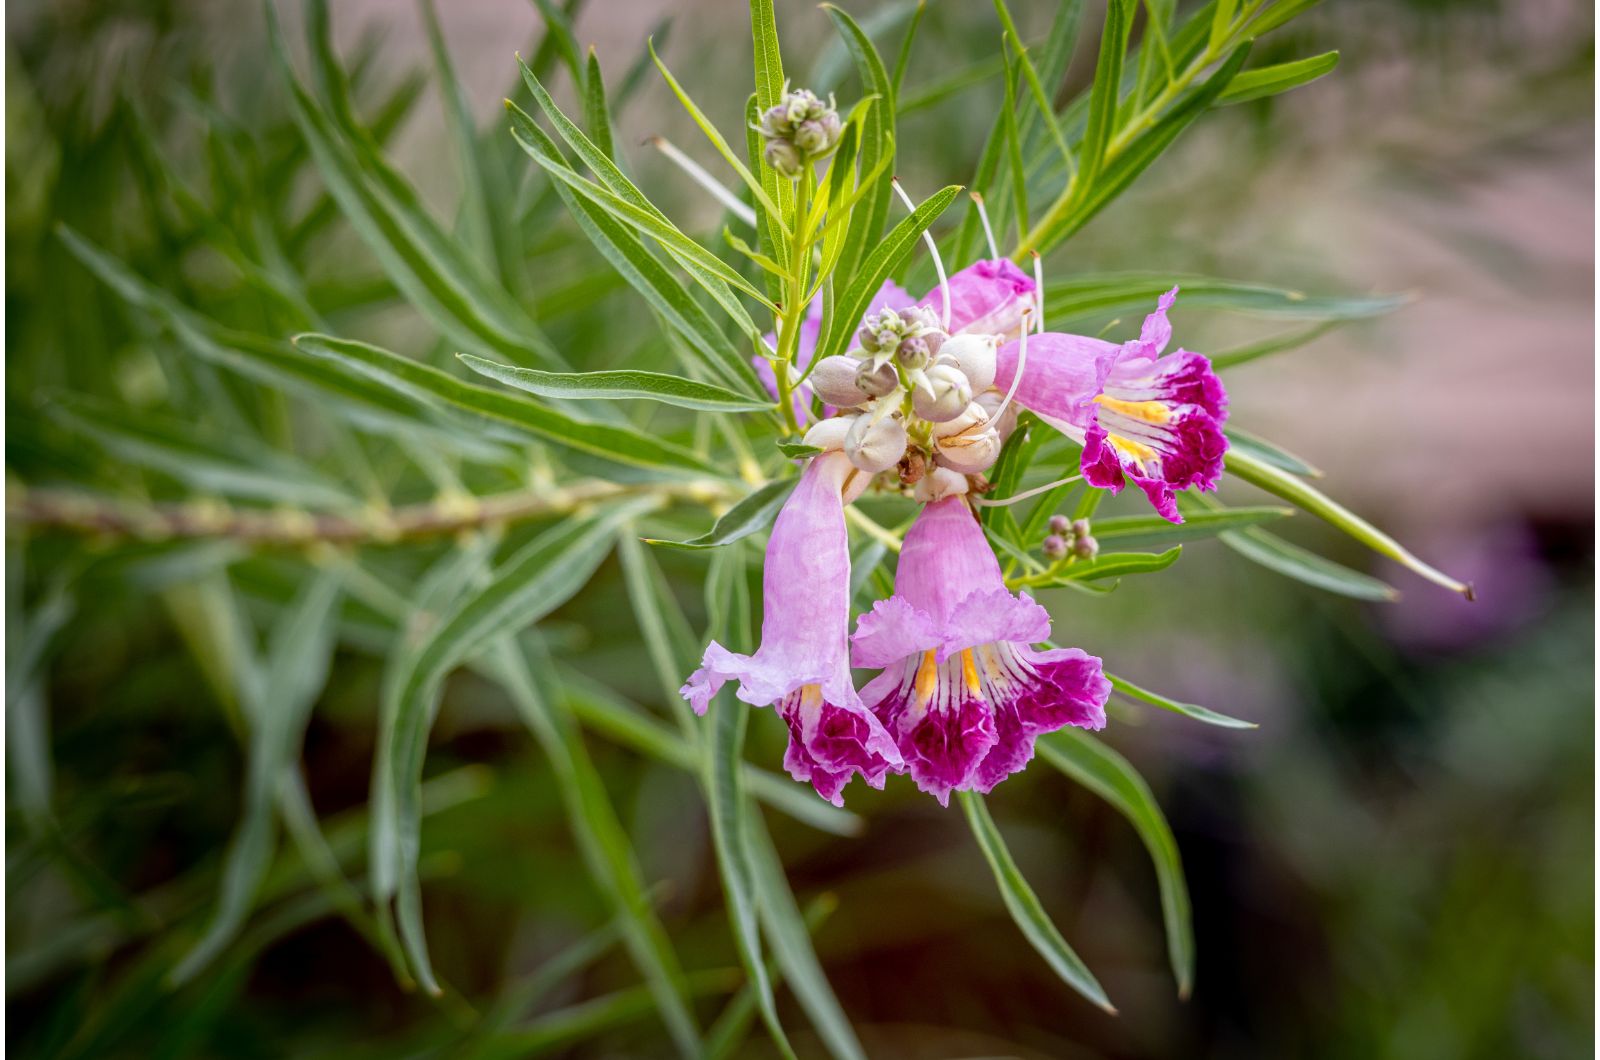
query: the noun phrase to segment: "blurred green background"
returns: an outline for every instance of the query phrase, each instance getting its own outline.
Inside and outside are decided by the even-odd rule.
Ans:
[[[1149,779],[1176,832],[1193,900],[1199,959],[1194,995],[1175,997],[1149,858],[1122,817],[1060,775],[1036,766],[995,792],[993,811],[1048,910],[1122,1010],[1107,1017],[1064,987],[1014,930],[965,826],[905,783],[847,792],[867,831],[848,840],[768,817],[797,895],[833,909],[816,935],[819,954],[870,1056],[1587,1057],[1593,1052],[1593,179],[1593,10],[1575,1],[1328,3],[1265,44],[1259,60],[1340,49],[1340,70],[1301,91],[1213,115],[1050,262],[1053,270],[1137,268],[1262,280],[1319,291],[1414,292],[1413,303],[1229,376],[1234,417],[1325,469],[1326,488],[1480,591],[1471,605],[1367,555],[1303,516],[1285,533],[1402,588],[1397,604],[1360,604],[1278,578],[1210,541],[1191,546],[1178,568],[1099,598],[1047,592],[1059,635],[1155,689],[1261,723],[1255,732],[1222,731],[1152,712],[1114,714],[1107,738]],[[424,825],[426,912],[438,969],[467,1001],[440,1005],[399,989],[383,959],[291,872],[212,973],[175,991],[159,975],[203,926],[223,849],[239,814],[243,763],[226,628],[267,629],[306,569],[291,557],[215,542],[180,548],[31,533],[8,517],[7,1046],[20,1056],[422,1055],[520,989],[606,917],[573,851],[547,763],[498,689],[466,673],[449,683],[427,762],[435,811]],[[101,405],[61,406],[65,390],[144,410],[240,407],[290,433],[225,374],[172,372],[176,346],[91,276],[54,234],[65,221],[180,299],[245,328],[303,330],[248,267],[269,243],[338,332],[421,353],[434,341],[318,191],[252,5],[83,1],[7,5],[7,480],[183,496],[172,475],[133,469],[79,428]],[[736,968],[703,810],[692,778],[598,737],[588,740],[688,967]],[[332,23],[366,119],[391,137],[386,150],[448,223],[458,195],[422,19],[414,5],[341,0]],[[903,119],[897,173],[916,193],[968,179],[1001,93],[982,65],[1000,35],[989,6],[931,3],[905,95],[975,63],[974,84]],[[360,850],[387,625],[352,603],[305,741],[304,777],[332,842]],[[579,41],[595,43],[614,90],[665,18],[664,54],[723,129],[736,130],[750,70],[742,4],[591,2],[573,17]],[[640,345],[651,318],[547,204],[518,218],[528,255],[510,285],[558,344],[610,366]],[[562,661],[654,711],[663,703],[612,559],[589,590],[542,626]],[[516,81],[512,50],[538,54],[539,10],[518,0],[441,3],[443,29],[474,113],[487,130]],[[709,226],[716,209],[640,141],[657,132],[698,150],[692,128],[652,71],[619,109],[619,149],[656,199]],[[648,1008],[544,1043],[575,1057],[666,1055]],[[828,21],[808,3],[778,4],[790,71],[840,60]],[[630,985],[627,960],[609,951],[548,988],[525,1019]],[[1263,336],[1261,323],[1183,308],[1174,314],[1182,345],[1205,352]],[[704,562],[692,553],[657,556],[698,629]],[[373,561],[397,585],[416,578],[444,545],[384,551]],[[782,728],[754,719],[748,758],[776,769]],[[393,443],[369,441],[355,461],[386,475]],[[1043,33],[1050,12],[1016,4],[1026,37]],[[29,792],[48,791],[54,826],[29,818]],[[427,499],[436,485],[397,476],[397,499]],[[1081,87],[1093,62],[1088,32],[1067,81]],[[899,5],[885,5],[877,24],[892,49]],[[802,1056],[819,1046],[784,1002]],[[182,202],[191,194],[219,206],[204,224]],[[250,227],[264,214],[286,219],[271,241]],[[777,1055],[754,1033],[739,1055]],[[526,159],[502,145],[519,188]],[[301,10],[280,9],[297,45]]]

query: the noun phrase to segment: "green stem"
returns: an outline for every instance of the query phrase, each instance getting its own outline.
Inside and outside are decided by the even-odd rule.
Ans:
[[[806,222],[814,175],[809,163],[803,169],[796,189],[793,237],[790,242],[789,274],[783,313],[780,319],[781,333],[775,373],[779,407],[791,435],[801,433],[793,407],[789,370],[798,348],[798,339],[807,306],[805,295],[807,274],[810,262],[811,233]]]

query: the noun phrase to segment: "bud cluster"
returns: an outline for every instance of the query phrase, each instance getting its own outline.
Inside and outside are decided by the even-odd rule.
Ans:
[[[766,141],[763,158],[777,171],[790,178],[798,176],[805,165],[829,157],[837,147],[843,127],[832,95],[826,103],[808,90],[786,91],[779,102],[764,113],[756,129]]]
[[[992,408],[975,397],[989,392],[995,383],[997,336],[970,334],[947,335],[934,311],[917,305],[903,310],[886,308],[867,316],[856,336],[859,345],[849,353],[825,358],[813,370],[809,378],[815,395],[846,414],[813,427],[811,444],[843,449],[857,468],[872,475],[898,467],[902,484],[920,488],[925,477],[937,479],[938,490],[948,493],[963,476],[981,474],[997,461],[1005,436],[991,420]]]
[[[1098,553],[1098,543],[1091,533],[1089,521],[1085,519],[1070,520],[1061,514],[1051,515],[1049,522],[1050,533],[1044,540],[1041,549],[1046,558],[1059,560],[1069,555],[1079,559],[1093,559]]]

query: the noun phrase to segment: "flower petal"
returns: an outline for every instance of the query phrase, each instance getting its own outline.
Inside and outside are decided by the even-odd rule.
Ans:
[[[1034,280],[1008,259],[980,260],[949,277],[951,311],[948,329],[952,334],[963,331],[981,334],[994,334],[1014,337],[1020,329],[1023,310],[1036,305]],[[935,287],[921,302],[937,313],[942,312],[944,301],[942,288]]]

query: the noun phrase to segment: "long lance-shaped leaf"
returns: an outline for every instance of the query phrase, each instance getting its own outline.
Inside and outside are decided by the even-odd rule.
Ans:
[[[283,78],[289,89],[293,115],[329,188],[350,222],[374,252],[392,281],[431,321],[460,345],[562,368],[566,366],[516,301],[430,217],[408,185],[380,159],[369,135],[345,118],[345,136],[300,82],[290,66],[275,18],[269,18],[269,38]],[[312,48],[325,86],[343,83],[326,45]],[[349,107],[335,102],[335,116]]]
[[[1277,467],[1234,449],[1225,456],[1225,467],[1230,473],[1271,493],[1324,520],[1378,553],[1396,561],[1429,581],[1473,600],[1474,594],[1472,586],[1451,577],[1419,559],[1388,535],[1342,506],[1305,481]]]
[[[794,478],[774,480],[760,487],[742,499],[719,518],[708,533],[687,541],[673,541],[657,539],[645,539],[649,544],[691,550],[716,548],[730,544],[766,528],[772,521],[798,481]]]
[[[1230,85],[1218,98],[1217,105],[1235,104],[1279,94],[1319,79],[1337,67],[1340,56],[1339,51],[1330,51],[1305,59],[1277,64],[1241,72],[1235,77]]]
[[[536,162],[558,181],[620,221],[659,244],[670,256],[684,264],[687,270],[729,316],[756,342],[760,341],[758,330],[733,293],[733,289],[743,292],[771,309],[776,308],[765,296],[720,258],[647,209],[635,205],[597,184],[581,178],[570,169],[541,153],[529,152]]]
[[[1198,705],[1178,701],[1151,691],[1107,672],[1106,677],[1115,691],[1136,700],[1203,722],[1225,728],[1246,729],[1258,728],[1257,724],[1223,714]]]
[[[448,404],[512,426],[538,438],[572,450],[639,467],[681,470],[711,471],[715,470],[693,453],[629,427],[580,421],[522,396],[467,383],[436,368],[369,344],[322,335],[307,334],[295,337],[296,346],[310,354],[361,369],[411,395]]]
[[[333,609],[338,596],[339,578],[329,570],[308,582],[275,627],[263,680],[260,702],[250,703],[255,694],[242,697],[249,704],[250,744],[242,817],[225,854],[218,903],[207,930],[170,973],[174,983],[185,983],[205,968],[238,933],[250,911],[272,859],[275,843],[273,810],[275,790],[297,755],[311,707],[322,688],[334,648]]]
[[[1116,808],[1133,826],[1154,862],[1165,925],[1169,960],[1176,979],[1180,997],[1188,998],[1193,985],[1195,950],[1190,901],[1175,837],[1147,783],[1126,759],[1089,733],[1067,728],[1041,737],[1036,744],[1041,757]]]
[[[1026,82],[1039,113],[1052,140],[1070,169],[1074,164],[1071,151],[1057,120],[1053,105],[1023,42],[1010,12],[1003,0],[994,0],[994,5],[1011,46],[1021,66],[1021,73]]]
[[[523,66],[524,82],[562,138],[625,208],[629,215],[618,218],[652,238],[705,289],[747,336],[758,340],[760,331],[728,287],[730,283],[755,297],[761,297],[724,263],[678,230],[671,220],[651,202],[626,176],[610,157],[590,140],[556,105],[532,71]],[[534,159],[548,168],[552,161],[561,161],[561,168],[568,175],[572,170],[552,151],[549,156],[536,155]],[[624,207],[587,196],[614,215]],[[564,181],[571,181],[557,174]]]
[[[483,460],[505,455],[505,450],[465,432],[442,428],[440,415],[426,405],[345,366],[304,356],[290,345],[229,329],[199,314],[152,285],[72,229],[62,226],[56,232],[68,249],[127,303],[149,314],[169,329],[190,353],[267,385],[285,388],[330,407],[357,427],[391,437],[422,438]]]
[[[1181,307],[1205,307],[1263,316],[1310,320],[1352,320],[1382,315],[1407,303],[1409,295],[1340,296],[1311,294],[1297,289],[1186,274],[1121,272],[1060,279],[1046,285],[1046,314],[1054,327],[1085,320],[1102,319],[1127,313],[1147,311],[1160,295],[1177,285]]]
[[[504,263],[499,260],[482,161],[479,157],[478,137],[468,98],[458,77],[447,47],[434,0],[424,0],[421,4],[427,36],[438,74],[439,87],[443,99],[447,131],[456,150],[462,180],[461,227],[468,243],[483,262],[498,274],[503,274]],[[500,226],[513,231],[516,226]]]
[[[684,338],[688,346],[710,373],[754,396],[763,392],[749,360],[723,333],[706,311],[646,247],[633,228],[629,227],[561,181],[553,181],[554,187],[581,229],[617,272]],[[525,152],[547,164],[560,164],[560,157],[547,135],[514,102],[505,103],[513,124],[513,137]]]
[[[495,570],[486,584],[462,597],[419,646],[405,652],[388,694],[394,703],[385,712],[392,719],[393,735],[387,743],[391,763],[386,772],[391,783],[396,827],[396,907],[403,941],[420,983],[432,992],[439,992],[424,940],[416,870],[420,847],[420,785],[428,733],[445,675],[494,635],[508,633],[539,620],[578,592],[611,549],[617,527],[652,502],[624,504],[594,518],[563,522],[534,540]]]
[[[1114,129],[1122,81],[1122,68],[1132,21],[1129,0],[1108,0],[1090,98],[1087,123],[1080,149],[1077,198],[1084,199],[1097,187]]]
[[[654,910],[628,837],[572,720],[559,708],[560,698],[547,696],[540,688],[529,659],[510,637],[503,637],[487,653],[487,664],[497,673],[523,720],[537,736],[554,770],[570,825],[590,872],[612,905],[630,954],[644,976],[663,1019],[680,1051],[686,1056],[700,1055],[699,1034],[687,1004],[688,988],[667,933]],[[548,659],[539,669],[549,672]]]
[[[814,362],[835,352],[842,352],[846,338],[856,328],[872,299],[894,268],[910,251],[922,234],[947,207],[961,189],[957,186],[948,186],[931,196],[894,227],[867,257],[846,290],[837,299],[837,304],[832,307],[822,340],[817,344]]]
[[[874,96],[862,128],[859,170],[863,184],[886,161],[892,159],[895,148],[895,89],[881,58],[865,32],[846,12],[830,3],[823,3],[823,8],[834,24],[854,60],[865,95]],[[854,277],[859,269],[863,269],[888,217],[892,188],[886,176],[878,176],[855,211],[861,215],[853,217],[839,254],[837,267],[842,277]],[[859,315],[851,318],[851,328]]]
[[[115,457],[168,474],[200,490],[238,498],[325,507],[348,507],[356,503],[349,493],[322,475],[320,471],[282,452],[250,444],[161,415],[134,411],[81,394],[62,392],[49,396],[45,411],[75,432],[94,440]]]
[[[837,1060],[865,1060],[865,1053],[817,957],[807,927],[765,824],[758,813],[750,812],[744,818],[750,836],[748,845],[763,929],[792,992],[811,1021],[827,1050]]]
[[[705,752],[704,783],[718,865],[724,883],[730,924],[745,972],[754,987],[764,1024],[781,1054],[793,1060],[794,1054],[778,1017],[771,979],[764,964],[745,816],[756,812],[744,793],[741,769],[749,708],[734,697],[732,688],[723,688],[710,706],[711,734],[703,743]],[[738,547],[714,557],[706,585],[707,607],[713,618],[708,635],[736,651],[751,652],[750,601],[745,558]]]
[[[1024,936],[1063,981],[1094,1004],[1108,1012],[1116,1013],[1100,984],[1061,935],[1017,866],[990,815],[982,796],[973,792],[961,791],[958,797],[980,847],[993,872],[1006,908]]]
[[[757,118],[779,102],[785,87],[785,79],[772,0],[750,0],[750,16],[753,44],[755,84],[755,114]],[[772,167],[761,164],[753,154],[750,164],[760,170],[760,183],[766,198],[776,203],[779,211],[775,214],[761,210],[771,232],[776,260],[788,260],[788,249],[783,232],[784,220],[794,212],[795,187]]]
[[[1183,524],[1173,524],[1159,516],[1122,516],[1095,520],[1092,526],[1093,537],[1103,546],[1113,542],[1119,547],[1143,547],[1168,545],[1174,542],[1208,538],[1227,530],[1244,528],[1291,516],[1294,509],[1270,506],[1250,506],[1227,508],[1186,515]]]
[[[565,697],[574,715],[588,729],[622,745],[686,771],[695,772],[701,764],[697,750],[679,734],[638,707],[569,668],[560,668]],[[815,797],[814,793],[794,783],[791,778],[746,764],[744,783],[750,794],[774,809],[798,821],[825,832],[847,838],[860,835],[865,825],[861,818]]]
[[[1211,106],[1237,73],[1247,58],[1251,46],[1248,42],[1239,46],[1210,77],[1119,153],[1091,184],[1082,185],[1085,189],[1067,214],[1041,234],[1037,249],[1044,252],[1081,228],[1127,188],[1191,124]]]
[[[770,408],[771,400],[752,400],[720,386],[662,373],[632,370],[597,371],[586,373],[553,373],[497,363],[467,354],[459,354],[459,359],[471,370],[515,388],[544,397],[575,400],[588,399],[616,400],[643,399],[695,410],[717,412],[755,411]]]
[[[1236,427],[1230,426],[1224,430],[1230,448],[1236,448],[1265,462],[1296,475],[1313,478],[1323,477],[1323,472],[1301,458],[1270,441]]]

